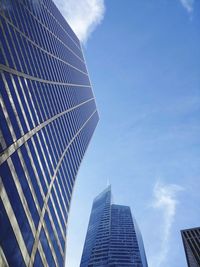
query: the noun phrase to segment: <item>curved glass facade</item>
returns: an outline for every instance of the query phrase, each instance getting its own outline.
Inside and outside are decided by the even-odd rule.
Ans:
[[[1,73],[0,82],[0,99],[1,103],[0,120],[1,125],[0,130],[0,263],[15,267],[30,266],[64,266],[65,246],[68,216],[73,187],[80,164],[99,119],[94,98],[81,47],[78,39],[51,0],[18,0],[14,1],[8,0],[1,0],[0,5],[0,29],[1,33],[0,68]]]

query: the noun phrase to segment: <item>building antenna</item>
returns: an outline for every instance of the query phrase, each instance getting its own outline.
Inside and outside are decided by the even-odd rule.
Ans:
[[[110,182],[109,178],[107,178],[107,187],[111,185]]]

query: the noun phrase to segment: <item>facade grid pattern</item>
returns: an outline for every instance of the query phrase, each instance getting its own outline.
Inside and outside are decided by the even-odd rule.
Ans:
[[[200,267],[200,227],[196,227],[198,228],[194,228],[183,230],[181,232],[182,238],[186,256],[188,267]]]
[[[112,204],[111,199],[111,185],[98,196],[94,200],[91,213],[83,251],[80,266],[81,267],[148,267],[141,234],[135,220],[132,216],[130,208],[126,206]]]
[[[130,209],[129,207],[120,205],[114,205],[114,203],[111,207],[111,219],[112,217],[111,224],[110,242],[109,253],[109,266],[143,267],[138,243],[136,234]]]
[[[0,29],[1,33],[0,46],[0,109],[0,213],[0,265],[17,267],[30,266],[63,266],[65,255],[65,246],[68,216],[74,184],[80,164],[86,150],[99,118],[80,43],[78,39],[51,0],[39,0],[35,1],[23,0],[1,0],[0,5]]]

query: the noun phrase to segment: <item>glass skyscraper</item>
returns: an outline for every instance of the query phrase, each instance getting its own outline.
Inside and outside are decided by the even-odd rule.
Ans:
[[[112,204],[111,197],[111,188],[110,186],[94,199],[91,213],[86,237],[80,266],[81,267],[148,267],[142,238],[136,222],[131,213],[130,207],[120,205]]]
[[[0,83],[0,102],[1,106],[0,117],[0,230],[0,266],[11,266],[15,267],[34,266],[64,266],[66,236],[68,216],[73,188],[76,177],[80,164],[98,121],[98,114],[80,43],[76,36],[52,1],[48,0],[0,0],[0,42],[0,68],[1,74]]]
[[[181,231],[182,238],[186,256],[188,267],[200,267],[200,227],[195,228],[187,229]]]

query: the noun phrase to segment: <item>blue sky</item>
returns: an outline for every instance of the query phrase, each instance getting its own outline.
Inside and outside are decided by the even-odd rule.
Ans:
[[[199,193],[200,181],[200,28],[200,0],[131,0],[121,1],[111,0],[107,1],[99,0],[86,1],[80,0],[82,8],[77,8],[77,1],[71,0],[61,6],[62,0],[56,0],[57,4],[62,10],[72,26],[84,43],[83,47],[91,80],[96,98],[100,119],[98,126],[83,161],[76,181],[69,219],[66,267],[75,267],[79,265],[93,199],[99,193],[105,188],[109,180],[112,186],[113,198],[115,203],[129,205],[140,227],[143,236],[149,267],[186,267],[186,262],[179,230],[186,228],[200,226],[200,197]]]

